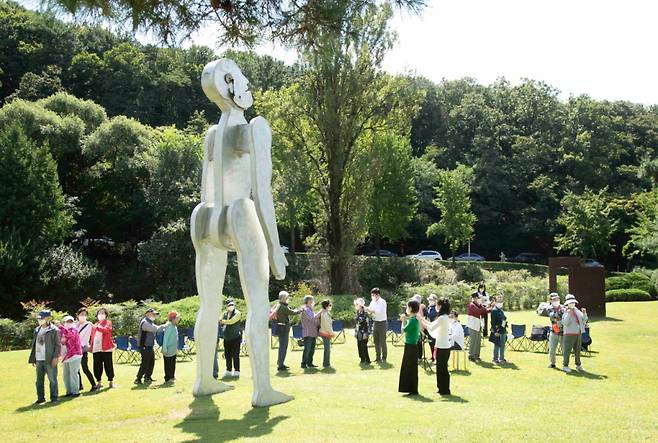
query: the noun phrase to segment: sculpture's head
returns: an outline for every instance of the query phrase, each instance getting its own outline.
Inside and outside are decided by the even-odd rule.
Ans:
[[[224,113],[232,109],[243,111],[249,108],[253,103],[253,98],[251,93],[248,88],[248,80],[241,71],[234,61],[226,58],[224,58],[208,63],[204,68],[201,79],[203,91],[210,100],[218,105]]]

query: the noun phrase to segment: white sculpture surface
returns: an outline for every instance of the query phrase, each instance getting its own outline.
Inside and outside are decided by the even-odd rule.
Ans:
[[[285,278],[287,261],[279,242],[271,190],[272,163],[271,158],[271,132],[267,121],[259,116],[247,123],[243,112],[254,103],[247,80],[233,60],[223,58],[207,64],[202,73],[202,85],[205,95],[220,108],[222,113],[218,124],[211,127],[206,134],[201,189],[201,203],[196,206],[191,217],[191,235],[196,255],[195,271],[200,306],[195,325],[195,337],[197,349],[197,373],[192,393],[197,396],[225,391],[234,387],[213,378],[213,364],[228,252],[236,251],[242,290],[248,305],[246,324],[246,337],[252,371],[253,385],[252,406],[262,407],[290,401],[292,397],[276,391],[271,387],[269,371],[268,290],[269,268],[277,279]]]

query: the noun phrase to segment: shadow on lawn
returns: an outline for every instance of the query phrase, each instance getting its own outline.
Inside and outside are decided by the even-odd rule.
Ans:
[[[184,432],[193,435],[188,441],[224,441],[229,439],[252,438],[262,437],[271,433],[277,424],[289,417],[287,416],[278,416],[270,418],[270,408],[253,408],[240,419],[220,419],[220,412],[211,396],[195,398],[190,405],[190,412],[186,418],[175,426]]]
[[[623,322],[624,320],[612,317],[606,317],[604,318],[593,318],[589,321],[592,322],[598,323],[601,322]]]
[[[604,380],[608,378],[608,376],[607,375],[597,374],[589,372],[583,372],[572,370],[573,371],[566,375],[573,377],[580,377],[595,380]]]
[[[468,400],[456,395],[449,395],[447,396],[441,396],[440,401],[443,402],[467,403],[468,403]]]

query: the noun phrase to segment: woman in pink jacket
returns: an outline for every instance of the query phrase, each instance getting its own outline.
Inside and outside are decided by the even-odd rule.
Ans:
[[[66,393],[65,397],[77,397],[80,395],[79,390],[79,372],[82,356],[81,344],[79,335],[72,316],[66,316],[63,320],[63,325],[59,325],[61,340],[61,353],[63,365],[63,377],[66,389]]]

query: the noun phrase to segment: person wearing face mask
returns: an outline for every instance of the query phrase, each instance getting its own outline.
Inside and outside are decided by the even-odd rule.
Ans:
[[[418,339],[420,335],[420,324],[417,315],[420,310],[420,306],[417,300],[412,299],[407,302],[406,314],[401,316],[403,326],[402,326],[405,336],[405,346],[400,371],[398,391],[412,395],[418,395],[418,359],[419,357],[417,345]]]
[[[450,336],[451,350],[464,350],[464,331],[462,326],[458,319],[458,314],[456,310],[452,310],[449,315],[450,323]]]
[[[573,350],[576,364],[577,371],[584,371],[582,366],[580,357],[582,342],[582,334],[585,330],[585,326],[588,319],[576,306],[578,302],[573,294],[567,294],[565,298],[565,303],[566,309],[562,316],[563,336],[563,371],[567,373],[571,372],[569,365],[570,355]]]
[[[370,365],[371,363],[368,350],[368,342],[371,330],[371,325],[370,318],[365,308],[365,300],[362,298],[358,298],[354,301],[356,311],[355,328],[355,337],[357,341],[357,347],[361,365]]]
[[[235,304],[233,300],[228,300],[226,309],[222,316],[220,323],[224,329],[224,341],[225,357],[227,368],[223,377],[240,377],[240,347],[242,340],[242,334],[239,322],[241,317],[240,311],[235,308]]]
[[[93,328],[93,324],[87,320],[88,310],[83,307],[78,310],[76,314],[77,318],[77,322],[75,324],[78,334],[80,338],[82,355],[80,368],[90,382],[90,393],[96,390],[96,383],[93,375],[88,366],[88,356],[91,344],[90,345],[91,333]],[[79,390],[82,391],[83,387],[82,378],[79,371],[78,373],[79,381]]]
[[[155,320],[159,314],[155,309],[149,308],[140,322],[139,326],[137,339],[141,356],[141,360],[137,375],[134,383],[138,385],[142,383],[142,377],[147,384],[156,381],[152,378],[155,362],[154,344],[155,342],[155,334],[161,330],[164,329],[165,325],[156,326]]]
[[[549,336],[549,368],[556,368],[556,354],[558,345],[563,339],[562,317],[564,313],[564,309],[560,303],[560,296],[554,292],[550,294],[550,307],[546,310],[551,323],[551,326]]]
[[[323,342],[323,368],[327,369],[331,368],[330,360],[331,348],[331,341],[335,334],[332,328],[332,318],[330,314],[332,307],[331,300],[323,300],[321,303],[322,308],[320,312],[320,323],[319,334]]]
[[[375,348],[376,358],[375,362],[379,363],[386,362],[387,356],[387,346],[386,342],[387,324],[387,303],[381,296],[379,288],[372,288],[371,293],[372,298],[370,304],[366,309],[373,317],[373,337]]]
[[[36,387],[37,399],[35,404],[41,404],[45,403],[45,395],[44,384],[46,375],[49,381],[50,397],[51,402],[58,402],[58,390],[57,367],[61,346],[59,329],[51,323],[51,312],[47,310],[41,310],[37,316],[38,325],[35,329],[32,343],[31,352],[28,361],[32,366],[36,368]]]
[[[167,316],[168,320],[165,326],[161,351],[163,356],[164,370],[164,377],[165,383],[173,383],[175,379],[176,359],[178,351],[178,345],[179,335],[177,325],[180,317],[176,311],[170,311]]]
[[[428,296],[428,307],[425,309],[424,316],[429,322],[435,321],[438,315],[437,305],[438,297],[433,293]],[[431,361],[434,362],[434,354],[433,350],[435,349],[435,339],[429,334],[427,330],[423,330],[423,332],[428,341],[432,356],[431,357]]]
[[[442,396],[447,396],[451,395],[450,384],[450,376],[448,368],[448,362],[450,358],[450,327],[449,314],[451,310],[449,301],[446,299],[440,299],[437,304],[439,308],[437,319],[433,322],[428,322],[425,318],[421,322],[427,331],[436,339],[435,349],[436,355],[436,372],[438,393]]]
[[[470,342],[469,347],[469,360],[474,361],[480,361],[481,337],[482,337],[481,330],[483,323],[482,318],[487,316],[489,309],[480,303],[480,295],[476,292],[471,295],[471,301],[468,306],[467,311],[467,325],[469,329]]]
[[[114,369],[113,366],[113,353],[114,345],[112,335],[112,324],[108,317],[108,311],[104,307],[97,310],[97,321],[92,330],[90,341],[93,358],[93,367],[94,375],[97,381],[95,388],[97,390],[102,388],[102,376],[104,370],[107,377],[110,389],[113,388]]]
[[[477,291],[472,294],[477,297],[480,305],[488,309],[482,316],[483,325],[481,328],[483,338],[487,338],[488,330],[488,315],[491,310],[494,306],[491,306],[491,301],[485,285],[483,282],[478,285]]]
[[[279,293],[279,302],[276,308],[276,318],[272,319],[276,322],[276,331],[279,341],[277,364],[277,371],[286,371],[290,368],[285,365],[285,360],[289,343],[290,325],[290,315],[299,315],[301,311],[300,309],[293,309],[289,308],[290,294],[284,290]]]
[[[503,310],[503,295],[497,295],[494,307],[491,313],[491,328],[489,340],[494,344],[493,357],[493,364],[500,364],[507,363],[504,357],[505,346],[507,338],[507,321],[506,316]]]
[[[79,372],[82,356],[82,350],[78,331],[74,324],[74,320],[72,316],[67,316],[63,318],[63,323],[60,327],[61,345],[61,354],[63,369],[63,377],[66,390],[66,397],[78,397],[80,394],[80,383]]]
[[[302,334],[304,346],[302,357],[301,368],[305,369],[310,368],[316,368],[317,366],[313,364],[313,358],[315,350],[316,340],[318,336],[318,323],[320,312],[316,314],[313,310],[314,304],[314,296],[308,295],[303,298],[304,303],[302,310],[301,316]]]

